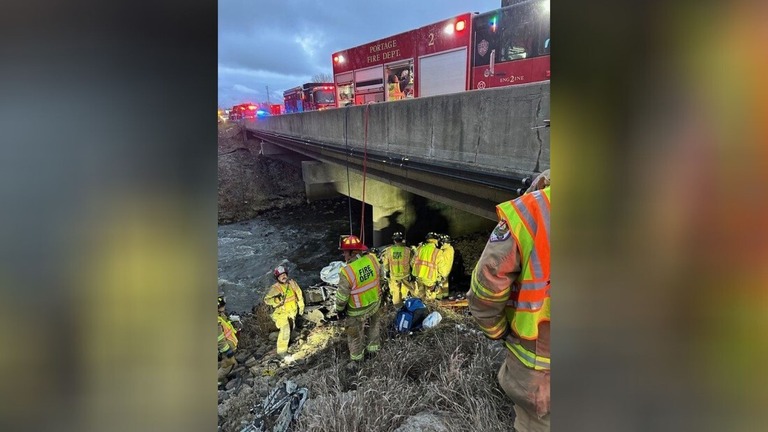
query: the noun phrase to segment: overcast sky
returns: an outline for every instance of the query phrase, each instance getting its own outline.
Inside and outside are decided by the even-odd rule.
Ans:
[[[311,81],[311,77],[318,73],[332,74],[331,56],[333,52],[349,48],[439,21],[466,12],[484,12],[500,7],[502,0],[420,0],[384,2],[380,1],[355,0],[218,0],[218,82],[219,104],[224,109],[245,101],[258,102],[267,100],[266,86],[269,86],[269,98],[274,103],[281,103],[283,90]]]

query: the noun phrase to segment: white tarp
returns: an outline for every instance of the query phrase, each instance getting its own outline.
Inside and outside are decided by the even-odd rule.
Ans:
[[[338,285],[339,281],[339,272],[344,263],[345,262],[339,261],[332,262],[321,270],[320,275],[321,279],[325,282],[334,285]]]

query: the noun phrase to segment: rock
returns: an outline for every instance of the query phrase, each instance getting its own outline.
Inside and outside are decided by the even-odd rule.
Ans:
[[[448,429],[441,418],[436,415],[429,413],[423,412],[413,416],[409,417],[400,427],[395,430],[395,432],[448,432]]]
[[[252,356],[245,361],[244,365],[249,368],[254,366],[258,363],[256,359]]]
[[[226,390],[230,390],[236,387],[238,384],[240,380],[238,379],[231,379],[233,380],[228,381],[225,387]]]
[[[273,342],[276,342],[278,338],[279,332],[273,332],[269,334],[269,340]]]

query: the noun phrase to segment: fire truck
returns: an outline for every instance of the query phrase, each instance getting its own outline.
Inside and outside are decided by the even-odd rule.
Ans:
[[[316,110],[321,110],[336,107],[334,87],[334,83],[306,83],[306,84],[284,91],[284,101],[285,113],[291,113]]]
[[[229,119],[232,120],[248,119],[252,119],[256,118],[257,112],[257,105],[253,103],[249,102],[233,106],[229,114]]]
[[[332,59],[336,98],[339,107],[452,93],[473,90],[545,81],[550,79],[550,35],[549,0],[525,0],[512,5],[480,14],[465,13],[452,18],[352,48],[334,53]]]

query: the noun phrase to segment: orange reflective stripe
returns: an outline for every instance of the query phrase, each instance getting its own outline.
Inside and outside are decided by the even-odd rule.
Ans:
[[[513,285],[510,297],[506,302],[506,315],[513,333],[522,339],[537,340],[539,323],[550,320],[550,232],[550,187],[540,190],[501,204],[497,208],[498,215],[507,223],[518,246],[522,266],[522,270]]]
[[[356,279],[354,275],[354,270],[353,272],[352,268],[347,265],[347,266],[342,267],[343,270],[345,275],[352,286],[356,281]]]
[[[351,292],[349,300],[355,308],[359,308],[363,307],[363,297],[370,291],[376,289],[378,298],[380,296],[379,281],[380,267],[376,259],[372,259],[370,255],[365,255],[344,268],[345,274],[350,281]],[[360,282],[359,278],[355,274],[355,267],[364,267],[369,263],[373,269],[372,279],[364,285],[358,286]],[[360,260],[366,260],[369,262],[363,262]]]
[[[226,320],[220,316],[218,318],[221,324],[224,336],[228,341],[232,342],[232,344],[236,346],[238,342],[238,340],[236,336],[236,332],[231,324]]]
[[[435,277],[436,269],[436,258],[439,251],[435,245],[431,255],[430,256],[428,261],[421,259],[421,252],[420,250],[415,262],[415,266],[419,275],[421,272],[421,267],[427,267],[428,271],[426,276],[422,276],[427,279],[431,279]]]

